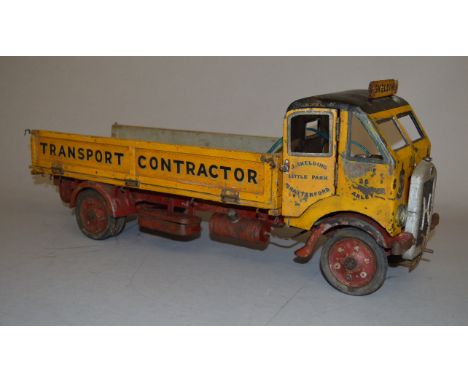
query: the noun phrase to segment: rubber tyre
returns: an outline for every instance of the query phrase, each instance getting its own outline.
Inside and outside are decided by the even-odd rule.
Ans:
[[[87,189],[82,191],[78,195],[75,210],[75,214],[78,226],[83,234],[88,237],[95,240],[103,240],[109,237],[117,235],[125,228],[126,217],[115,218],[110,214],[110,210],[104,197],[98,192],[92,189]]]
[[[327,282],[336,289],[348,295],[361,296],[368,295],[378,290],[383,284],[386,278],[388,265],[386,253],[370,235],[358,229],[352,228],[344,228],[335,232],[334,235],[327,240],[322,249],[320,263],[320,267],[323,275]],[[353,252],[341,249],[348,244],[355,247],[358,242],[359,251]],[[346,257],[353,258],[350,266],[356,267],[348,271],[346,263]],[[337,254],[342,258],[336,256],[337,245],[346,255]],[[370,277],[369,281],[360,279],[362,273]],[[346,277],[350,277],[351,281],[344,281],[341,277],[344,273]],[[366,267],[371,266],[372,270],[366,269],[366,273],[361,266]],[[363,258],[367,264],[363,264]],[[331,262],[336,265],[332,267]],[[357,262],[354,258],[360,259]],[[340,263],[340,259],[345,260]]]
[[[127,217],[119,217],[117,218],[113,218],[115,219],[114,232],[112,235],[113,236],[118,236],[124,229],[126,225],[126,221]]]

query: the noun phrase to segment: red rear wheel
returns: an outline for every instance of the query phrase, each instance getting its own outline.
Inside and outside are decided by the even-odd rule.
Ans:
[[[87,236],[96,240],[102,240],[118,234],[122,231],[125,224],[125,217],[114,218],[111,214],[105,199],[101,194],[94,190],[90,189],[87,189],[82,191],[78,194],[75,213],[78,225],[81,231]]]
[[[371,236],[357,229],[349,228],[339,230],[325,244],[322,251],[321,262],[321,266],[322,272],[329,283],[337,289],[345,293],[353,295],[364,295],[372,293],[381,287],[385,280],[387,268],[387,263],[385,251],[379,246]]]

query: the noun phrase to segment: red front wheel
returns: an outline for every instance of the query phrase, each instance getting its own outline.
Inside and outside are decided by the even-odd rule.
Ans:
[[[346,228],[338,231],[326,242],[322,250],[321,259],[321,269],[324,276],[329,283],[337,289],[347,294],[354,295],[365,295],[373,293],[381,287],[385,281],[387,269],[387,264],[386,253],[376,242],[371,236],[364,232],[353,228]]]
[[[97,240],[102,240],[112,236],[118,235],[123,229],[125,225],[126,218],[122,217],[116,218],[111,215],[109,208],[103,196],[96,191],[91,189],[87,189],[82,191],[78,194],[75,212],[78,225],[83,234],[90,238]]]

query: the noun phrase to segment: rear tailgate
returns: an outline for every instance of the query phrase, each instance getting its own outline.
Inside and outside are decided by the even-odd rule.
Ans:
[[[37,130],[33,130],[31,136],[32,172],[37,173],[59,175],[78,179],[89,180],[203,199],[243,205],[272,210],[280,208],[280,198],[278,194],[278,164],[280,160],[280,154],[264,154],[230,150],[166,144],[115,138],[106,138]]]

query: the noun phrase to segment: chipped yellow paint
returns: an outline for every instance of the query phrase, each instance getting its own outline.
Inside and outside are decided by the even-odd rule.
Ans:
[[[276,211],[281,207],[281,199],[278,190],[278,171],[273,169],[266,159],[270,159],[275,166],[280,163],[281,154],[262,154],[240,151],[165,144],[116,138],[105,138],[36,130],[31,133],[32,172],[50,174],[58,174],[68,177],[125,186],[127,181],[137,181],[141,189],[199,198],[214,201],[222,201],[223,194],[238,195],[238,204]]]

